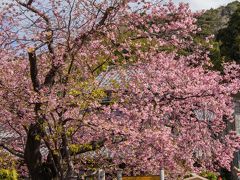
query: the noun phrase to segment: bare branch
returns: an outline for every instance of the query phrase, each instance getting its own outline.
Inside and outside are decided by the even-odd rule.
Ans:
[[[99,69],[110,60],[110,55],[108,58],[96,67],[92,70],[91,69],[91,73],[93,73]]]
[[[76,42],[71,49],[72,51],[75,47],[76,48],[75,51],[76,52],[83,46],[89,36],[98,31],[96,30],[103,25],[104,25],[107,19],[113,10],[117,9],[113,7],[108,7],[110,8],[107,8],[102,18],[98,24],[97,24],[95,28],[93,26],[91,30],[83,34],[79,37],[76,38],[75,41]],[[70,74],[72,69],[73,65],[75,59],[73,58],[72,57],[70,64],[68,72],[68,76]],[[81,43],[79,45],[78,43],[81,39]],[[75,52],[71,53],[74,54],[74,53]]]
[[[45,79],[44,84],[46,86],[50,86],[54,84],[54,79],[56,75],[57,71],[59,68],[58,66],[52,65],[52,67],[47,74]]]
[[[42,18],[46,23],[48,27],[48,29],[51,29],[51,24],[50,19],[46,14],[35,8],[31,6],[31,5],[33,1],[34,0],[29,0],[28,4],[23,3],[18,0],[16,0],[17,3],[26,8],[32,12],[36,14]]]
[[[81,145],[80,144],[77,152],[71,152],[71,155],[78,154],[80,154],[91,151],[95,151],[95,150],[99,149],[104,146],[104,144],[106,141],[106,139],[104,138],[97,141],[93,141],[87,144]]]
[[[20,158],[24,158],[23,152],[21,152],[9,147],[6,145],[2,143],[0,143],[0,147],[1,147],[5,150],[14,155]]]
[[[36,62],[37,60],[35,50],[34,48],[29,48],[28,51],[30,66],[30,72],[32,83],[34,90],[34,91],[38,92],[39,88],[40,88],[40,84],[37,76],[38,76],[37,62]]]
[[[104,25],[107,19],[111,13],[115,8],[113,7],[108,7],[103,15],[102,19],[101,20],[98,24],[97,27]]]
[[[29,0],[29,2],[27,4],[23,3],[18,0],[16,0],[17,2],[17,3],[26,8],[32,12],[36,14],[40,17],[45,21],[47,26],[46,33],[48,39],[47,46],[48,44],[48,49],[50,53],[52,55],[53,62],[54,60],[55,58],[54,49],[52,43],[53,45],[53,34],[52,25],[49,17],[44,13],[32,6],[31,5],[33,1],[34,0]],[[59,68],[59,66],[54,65],[54,61],[52,64],[52,65],[51,69],[49,71],[46,76],[44,83],[45,86],[49,86],[53,84],[56,73]]]
[[[65,127],[63,125],[63,132],[61,136],[62,136],[62,143],[63,149],[67,162],[68,169],[67,170],[67,175],[66,175],[67,177],[71,175],[74,169],[73,163],[70,154],[71,156],[68,146],[68,139],[66,135]]]
[[[71,6],[70,7],[69,17],[68,24],[68,28],[67,26],[68,31],[68,35],[67,40],[68,48],[70,51],[70,43],[71,31],[70,27],[71,29],[72,17],[72,12],[74,8],[75,0],[74,0]]]
[[[31,5],[33,2],[33,0],[29,0],[27,4],[28,6],[32,6]]]

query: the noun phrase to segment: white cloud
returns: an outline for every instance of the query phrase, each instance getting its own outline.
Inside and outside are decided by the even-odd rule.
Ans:
[[[235,1],[233,0],[174,0],[172,1],[178,4],[180,2],[189,3],[191,9],[194,10],[200,10],[205,9],[216,8],[220,6],[225,5],[229,3]]]

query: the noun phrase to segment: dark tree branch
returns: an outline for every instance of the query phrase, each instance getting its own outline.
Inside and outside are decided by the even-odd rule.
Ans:
[[[47,160],[48,163],[52,165],[51,166],[53,170],[53,172],[56,172],[53,174],[57,174],[61,176],[63,175],[62,170],[60,163],[60,159],[58,155],[56,153],[55,155],[52,149],[50,144],[46,138],[43,138],[45,144],[49,151],[48,155]]]
[[[103,15],[102,19],[101,20],[98,24],[97,27],[100,26],[104,25],[107,19],[111,13],[115,8],[113,7],[108,7]]]
[[[54,49],[52,43],[53,45],[53,31],[51,22],[49,17],[44,13],[32,6],[31,5],[33,1],[34,0],[29,0],[27,4],[23,3],[18,0],[17,1],[17,3],[26,8],[30,11],[36,14],[40,17],[45,21],[47,26],[46,30],[47,40],[48,49],[50,53],[52,56],[52,60],[53,62],[55,58]],[[54,65],[54,61],[51,68],[49,71],[46,76],[44,83],[45,86],[50,86],[54,83],[54,79],[56,75],[56,73],[59,68],[59,66]]]
[[[79,50],[83,45],[86,41],[89,36],[96,32],[98,28],[104,25],[107,19],[110,15],[113,10],[117,8],[113,7],[110,7],[106,9],[105,13],[104,13],[102,18],[96,26],[95,29],[93,26],[91,30],[83,34],[79,37],[75,38],[75,43],[72,47],[70,51],[74,49],[75,47],[76,49],[74,53],[73,51],[73,54]],[[73,58],[72,57],[70,64],[70,66],[68,71],[68,75],[70,74],[72,69],[73,65],[75,59]],[[82,41],[80,42],[82,43],[78,44],[80,40]]]
[[[55,59],[55,54],[53,46],[53,39],[52,35],[53,37],[52,33],[54,32],[50,31],[49,31],[51,34],[50,38],[49,36],[48,48],[50,55],[51,53],[52,59],[52,66],[48,73],[47,74],[44,81],[44,85],[47,86],[52,86],[54,84],[54,80],[58,70],[59,70],[60,66],[61,65],[58,65],[55,61],[54,63]],[[65,58],[65,55],[63,55],[63,58]]]
[[[104,146],[104,144],[106,141],[105,137],[104,139],[101,139],[97,141],[93,141],[89,143],[83,145],[79,145],[78,150],[77,152],[71,152],[70,151],[71,155],[81,154],[86,152],[93,151],[97,150]]]
[[[70,152],[68,146],[68,139],[66,135],[65,127],[63,125],[63,132],[61,136],[62,136],[62,143],[64,154],[66,158],[67,162],[67,169],[66,178],[70,177],[72,174],[74,170],[73,163],[71,159]]]
[[[57,71],[59,68],[59,66],[52,65],[52,67],[47,74],[45,78],[44,85],[46,86],[50,86],[54,84],[54,79],[56,75]]]
[[[67,29],[68,29],[68,37],[67,38],[68,50],[70,50],[70,42],[71,35],[71,31],[70,27],[71,29],[72,17],[72,12],[74,8],[75,2],[75,0],[74,0],[71,6],[70,7],[69,17]]]
[[[91,69],[91,73],[93,73],[103,66],[105,64],[110,60],[110,57],[108,57],[105,61],[100,64],[92,70]]]
[[[34,90],[34,91],[38,92],[39,88],[40,88],[40,84],[37,75],[38,77],[37,61],[35,50],[36,49],[29,49],[28,51],[30,66],[30,74],[32,83]]]
[[[216,95],[214,94],[207,94],[204,92],[201,94],[192,95],[186,96],[181,96],[183,97],[179,96],[176,96],[169,94],[170,95],[170,99],[171,101],[176,100],[184,100],[192,98],[196,98],[209,97],[213,97]]]
[[[29,0],[27,4],[27,6],[31,6],[31,5],[33,2],[33,0]]]
[[[1,147],[10,153],[20,158],[24,158],[23,152],[21,152],[9,147],[6,145],[2,143],[0,143],[0,147]]]
[[[47,86],[52,86],[54,84],[54,80],[57,72],[60,66],[61,65],[56,65],[57,63],[55,61],[55,56],[56,58],[53,46],[53,32],[50,28],[47,33],[47,35],[48,43],[47,41],[48,46],[48,50],[52,57],[52,64],[51,68],[47,74],[44,81],[44,85]]]
[[[26,8],[32,12],[36,14],[42,18],[46,23],[48,27],[48,29],[51,29],[51,24],[49,18],[46,14],[35,8],[31,6],[31,5],[33,1],[34,0],[29,0],[29,2],[27,4],[23,3],[18,0],[16,0],[17,3]]]

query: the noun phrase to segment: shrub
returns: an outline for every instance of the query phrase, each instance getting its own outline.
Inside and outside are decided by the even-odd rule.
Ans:
[[[16,171],[17,170],[12,169],[14,170],[3,169],[0,169],[0,180],[17,180],[18,175]]]
[[[218,177],[217,173],[208,171],[204,172],[203,172],[200,174],[201,176],[206,178],[210,180],[217,180],[217,175]]]

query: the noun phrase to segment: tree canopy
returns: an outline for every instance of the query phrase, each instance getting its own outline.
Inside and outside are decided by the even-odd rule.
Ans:
[[[225,57],[226,60],[234,60],[238,63],[240,63],[240,6],[238,6],[238,8],[235,12],[231,17],[227,27],[219,31],[217,35],[217,40],[221,42],[220,48],[221,52],[221,55]]]

